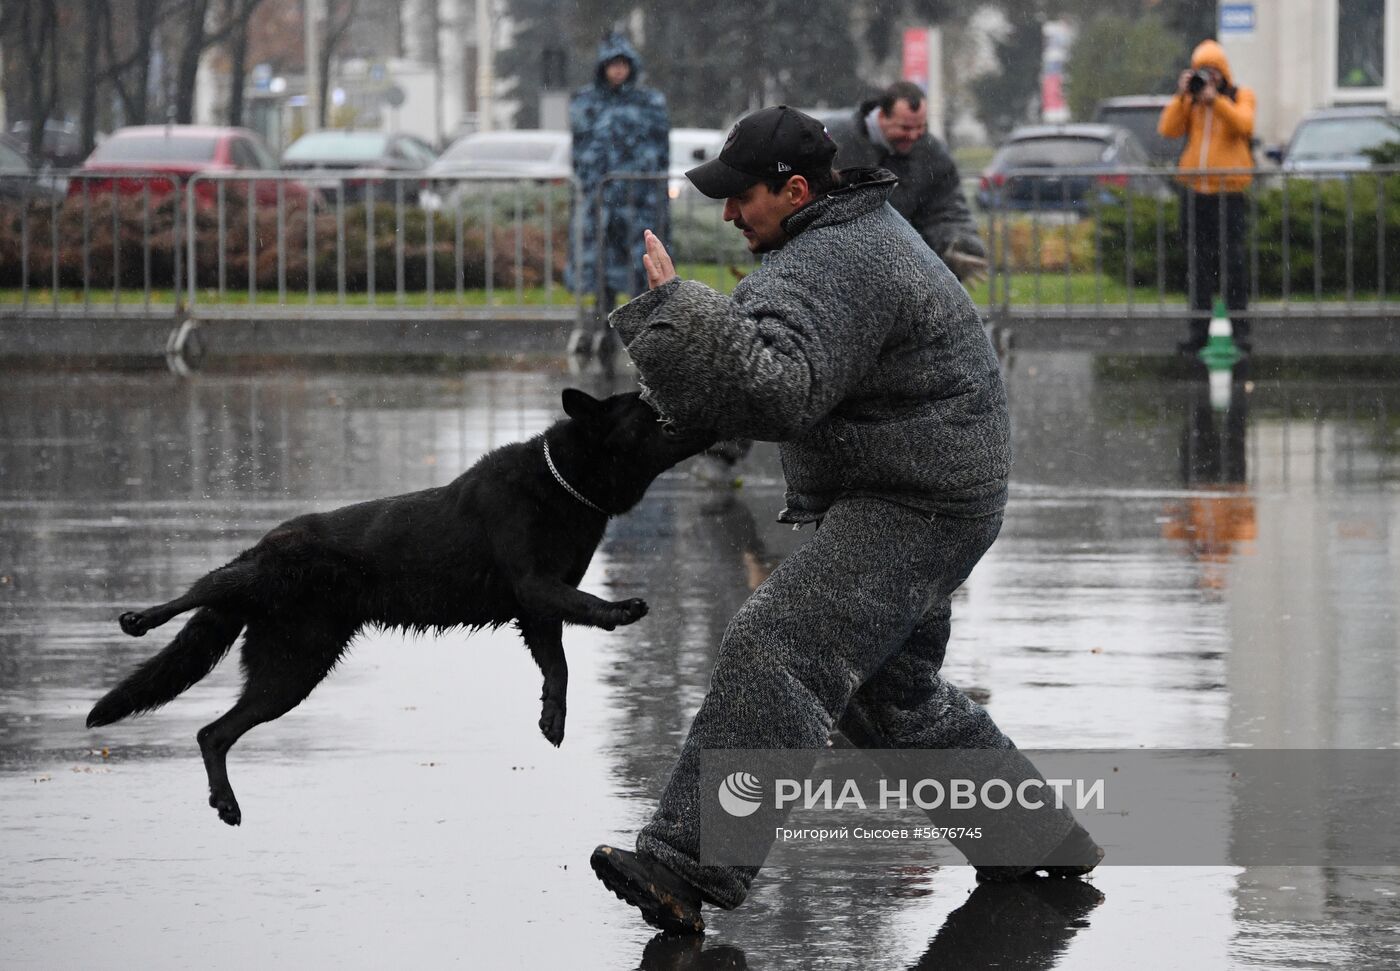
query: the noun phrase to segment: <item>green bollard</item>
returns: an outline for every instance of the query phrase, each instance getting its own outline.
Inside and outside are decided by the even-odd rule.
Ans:
[[[1233,338],[1232,326],[1223,299],[1216,298],[1206,344],[1198,353],[1207,368],[1210,387],[1210,399],[1214,410],[1221,412],[1228,410],[1230,404],[1234,366],[1243,356]]]
[[[1207,344],[1198,352],[1200,358],[1210,370],[1229,369],[1243,357],[1234,340],[1232,326],[1223,299],[1217,298],[1214,303],[1212,319],[1210,319]]]

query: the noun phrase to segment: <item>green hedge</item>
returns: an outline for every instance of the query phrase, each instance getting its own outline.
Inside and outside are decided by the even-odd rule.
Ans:
[[[1385,245],[1385,293],[1400,296],[1400,174],[1339,179],[1290,179],[1285,189],[1280,178],[1272,177],[1255,189],[1253,237],[1257,240],[1260,296],[1266,299],[1281,296],[1284,289],[1284,257],[1287,252],[1289,294],[1313,294],[1319,257],[1322,295],[1341,296],[1347,291],[1347,215],[1350,208],[1352,228],[1351,270],[1353,291],[1362,295],[1379,291],[1380,248]],[[1162,202],[1135,196],[1130,207],[1121,195],[1118,204],[1100,208],[1104,273],[1123,282],[1131,265],[1133,285],[1156,286],[1158,278],[1157,222],[1160,214],[1165,230],[1162,251],[1166,288],[1169,292],[1184,293],[1188,254],[1179,234],[1179,200]],[[1132,233],[1131,254],[1128,247],[1129,228]]]

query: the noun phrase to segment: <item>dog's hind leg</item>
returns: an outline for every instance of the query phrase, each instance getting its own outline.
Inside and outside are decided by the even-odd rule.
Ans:
[[[207,772],[210,792],[209,803],[228,825],[240,825],[242,813],[228,778],[226,760],[229,749],[252,727],[276,719],[298,705],[333,668],[356,628],[307,620],[291,625],[262,621],[249,624],[242,649],[246,683],[240,699],[230,710],[196,734]]]
[[[257,576],[258,567],[254,559],[235,561],[212,571],[194,583],[184,595],[171,601],[139,611],[128,611],[119,617],[120,628],[130,636],[138,637],[153,629],[162,625],[181,613],[198,607],[211,606],[224,606],[229,598],[245,591]]]
[[[522,635],[544,678],[541,698],[542,708],[539,727],[544,737],[556,747],[562,743],[565,728],[568,669],[562,643],[562,621],[556,620],[521,618],[519,624]]]

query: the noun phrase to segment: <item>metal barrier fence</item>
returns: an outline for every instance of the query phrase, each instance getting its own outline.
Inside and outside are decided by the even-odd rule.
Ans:
[[[682,274],[726,290],[753,265],[742,236],[722,220],[722,205],[663,175],[610,174],[597,194],[583,200],[573,179],[425,179],[421,174],[377,176],[368,180],[338,172],[242,172],[180,176],[134,171],[116,176],[81,172],[37,175],[0,173],[0,316],[119,315],[197,320],[241,317],[534,318],[582,319],[590,296],[570,294],[565,269],[581,242],[577,213],[598,206],[609,185],[621,181],[665,190],[669,210],[660,229]],[[1162,169],[1013,169],[979,193],[992,260],[983,304],[993,319],[1183,317],[1195,303],[1200,258],[1190,242],[1193,219],[1232,219],[1218,196],[1193,197]],[[1307,173],[1255,170],[1243,197],[1243,261],[1250,316],[1394,316],[1400,296],[1400,257],[1386,252],[1400,237],[1400,166]],[[626,290],[645,289],[637,240]],[[1240,275],[1222,255],[1217,274],[1226,287]]]
[[[0,315],[39,312],[135,312],[148,316],[160,309],[180,312],[178,296],[171,300],[173,283],[182,278],[182,197],[177,176],[129,170],[118,175],[80,173],[0,174],[0,290],[13,299],[0,300]],[[78,298],[72,303],[65,302],[65,294]],[[157,292],[163,280],[167,295]]]
[[[131,170],[120,174],[0,175],[0,316],[77,315],[172,317],[178,319],[338,317],[551,317],[575,319],[580,306],[563,285],[564,266],[573,247],[571,221],[578,191],[572,179],[425,179],[420,175],[385,174],[366,179],[342,173],[313,171],[204,173],[188,177]]]
[[[992,257],[986,307],[996,319],[1165,317],[1208,316],[1211,297],[1236,290],[1237,304],[1247,300],[1248,309],[1231,310],[1231,317],[1368,317],[1400,314],[1400,257],[1387,255],[1388,247],[1400,241],[1400,165],[1300,173],[1276,169],[1214,169],[1191,173],[1183,186],[1172,172],[1148,168],[1014,169],[979,189]],[[1234,261],[1227,246],[1219,246],[1216,267],[1206,267],[1195,243],[1198,228],[1239,242]],[[1219,192],[1196,192],[1197,186],[1214,188],[1220,178],[1248,178],[1233,202]]]
[[[521,311],[576,317],[577,305],[564,290],[561,277],[571,246],[570,216],[578,191],[573,179],[461,178],[427,180],[420,174],[387,174],[367,179],[331,172],[223,173],[194,175],[186,186],[189,314],[200,318],[263,315],[274,294],[278,316],[341,316],[349,310],[378,317],[487,316],[500,319]]]

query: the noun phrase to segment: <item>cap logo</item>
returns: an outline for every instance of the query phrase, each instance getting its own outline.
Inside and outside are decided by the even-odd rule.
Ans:
[[[780,161],[776,163],[776,170],[781,173],[784,172],[788,172],[792,171],[792,167],[784,162]]]

